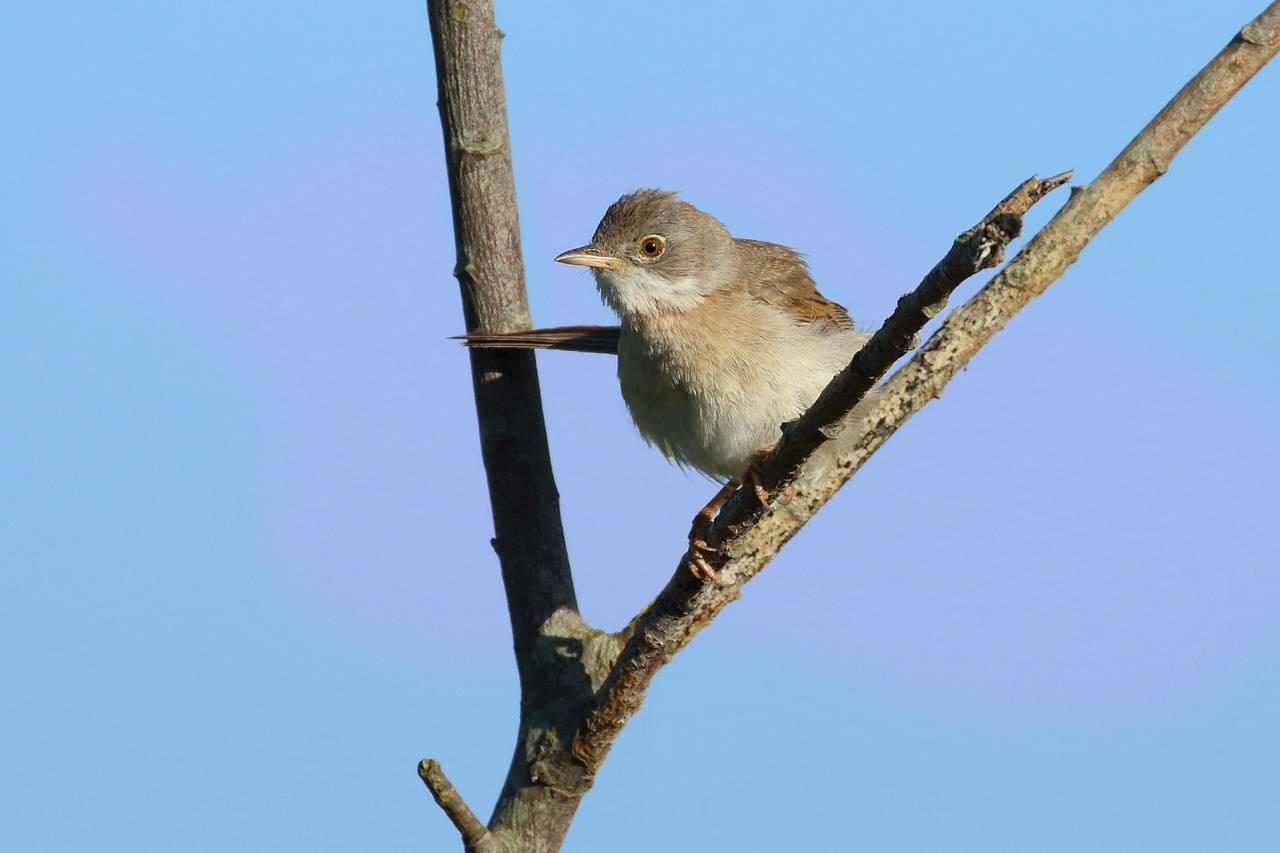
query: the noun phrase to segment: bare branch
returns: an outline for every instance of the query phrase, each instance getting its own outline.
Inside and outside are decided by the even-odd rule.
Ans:
[[[918,335],[925,325],[945,307],[948,297],[960,283],[980,271],[1003,263],[1005,247],[1021,233],[1021,217],[1046,194],[1066,183],[1073,176],[1070,171],[1045,179],[1033,176],[1017,187],[977,224],[957,237],[947,255],[926,275],[915,290],[901,297],[894,312],[799,420],[784,426],[783,438],[758,472],[773,499],[796,478],[805,460],[821,445],[839,431],[841,422],[897,360],[919,345]],[[725,515],[725,525],[748,524],[764,513],[759,506],[748,510],[748,502],[738,501],[739,516]]]
[[[506,331],[528,328],[529,324],[499,51],[501,35],[493,18],[492,3],[431,0],[428,5],[437,69],[440,114],[443,128],[457,250],[456,277],[460,283],[467,328]],[[496,534],[493,544],[501,563],[522,683],[533,676],[524,665],[541,625],[558,609],[578,612],[548,450],[535,359],[530,352],[472,350],[471,362],[482,449]]]
[[[574,754],[590,771],[599,766],[625,722],[637,710],[653,674],[728,603],[740,595],[741,588],[910,416],[938,395],[949,380],[1019,310],[1063,273],[1084,247],[1135,195],[1165,172],[1176,153],[1280,48],[1280,2],[1275,2],[1245,27],[1201,72],[1197,74],[1089,186],[1075,190],[1065,206],[1004,270],[962,307],[952,312],[934,336],[883,386],[876,403],[853,424],[848,414],[875,381],[877,368],[915,321],[900,316],[935,310],[930,302],[900,307],[885,325],[884,353],[878,346],[863,359],[862,352],[791,429],[763,466],[762,478],[771,483],[772,510],[763,514],[749,505],[756,500],[749,489],[739,489],[714,524],[711,538],[722,543],[709,562],[720,569],[719,585],[696,580],[683,561],[657,599],[626,628],[627,644],[574,740]],[[848,426],[853,440],[840,436],[840,463],[810,487],[788,482],[800,464],[790,447],[829,439]],[[887,331],[902,321],[900,331]]]
[[[445,775],[438,761],[431,759],[424,759],[419,763],[418,774],[432,794],[434,799],[462,835],[465,849],[470,853],[495,853],[500,849],[487,828],[475,815]]]
[[[482,453],[495,529],[493,544],[500,561],[521,688],[521,715],[518,739],[508,774],[491,818],[490,849],[536,852],[558,849],[590,779],[558,744],[565,739],[560,730],[572,728],[598,682],[583,661],[602,675],[618,649],[615,641],[585,625],[578,612],[547,443],[537,371],[532,352],[473,350],[470,355]],[[492,0],[428,0],[457,252],[455,274],[460,285],[467,331],[494,332],[528,329],[529,324],[499,49],[502,37],[494,18]]]

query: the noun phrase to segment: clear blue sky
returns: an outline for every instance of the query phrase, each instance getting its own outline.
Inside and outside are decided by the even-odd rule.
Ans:
[[[463,351],[446,337],[461,330],[429,37],[423,4],[231,3],[14,8],[6,15],[4,167],[0,167],[0,632],[5,688],[0,710],[0,830],[6,850],[457,850],[456,834],[415,777],[416,760],[434,755],[477,810],[488,815],[512,748],[518,702]],[[1280,66],[1261,74],[1051,288],[889,445],[713,626],[662,674],[585,800],[566,851],[858,849],[880,851],[1275,851],[1280,829],[1280,552],[1275,240],[1280,227]],[[677,189],[738,233],[803,249],[824,292],[875,326],[960,232],[1025,176],[1073,168],[1088,181],[1261,3],[979,3],[847,4],[789,9],[767,3],[505,4],[499,8],[531,303],[538,323],[608,321],[588,276],[549,259],[587,239],[608,202],[639,185]],[[715,487],[670,466],[634,434],[604,356],[540,355],[550,437],[581,604],[589,621],[616,628],[653,595],[674,568],[690,517]],[[1055,198],[1032,215],[1034,229],[1063,201]]]

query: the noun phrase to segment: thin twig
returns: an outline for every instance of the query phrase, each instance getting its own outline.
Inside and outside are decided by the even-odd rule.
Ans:
[[[916,289],[900,298],[893,313],[841,373],[837,375],[810,408],[797,420],[784,426],[783,438],[758,470],[772,500],[794,480],[804,462],[817,447],[832,437],[842,421],[898,359],[918,346],[918,335],[925,325],[943,309],[954,288],[976,273],[1003,263],[1006,245],[1021,234],[1022,216],[1045,195],[1066,183],[1074,173],[1069,171],[1044,179],[1034,175],[1018,186],[973,227],[957,237],[947,255],[925,276]],[[722,523],[726,529],[749,523],[764,513],[758,502],[739,501],[735,503],[736,514],[726,513]]]
[[[462,836],[466,850],[472,853],[490,853],[499,849],[486,826],[478,819],[446,776],[436,759],[424,759],[419,763],[418,774],[431,793],[436,802],[446,814]]]

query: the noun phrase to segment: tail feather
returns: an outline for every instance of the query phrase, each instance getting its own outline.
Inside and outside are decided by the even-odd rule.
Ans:
[[[620,326],[587,326],[558,327],[503,333],[474,333],[455,337],[469,348],[498,349],[548,349],[609,354],[617,355]]]

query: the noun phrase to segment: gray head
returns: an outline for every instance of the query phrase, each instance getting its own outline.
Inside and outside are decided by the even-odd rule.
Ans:
[[[676,197],[676,193],[655,189],[642,189],[622,197],[608,208],[589,244],[558,255],[555,261],[592,267],[602,298],[624,319],[689,309],[732,278],[733,240],[721,222]]]

